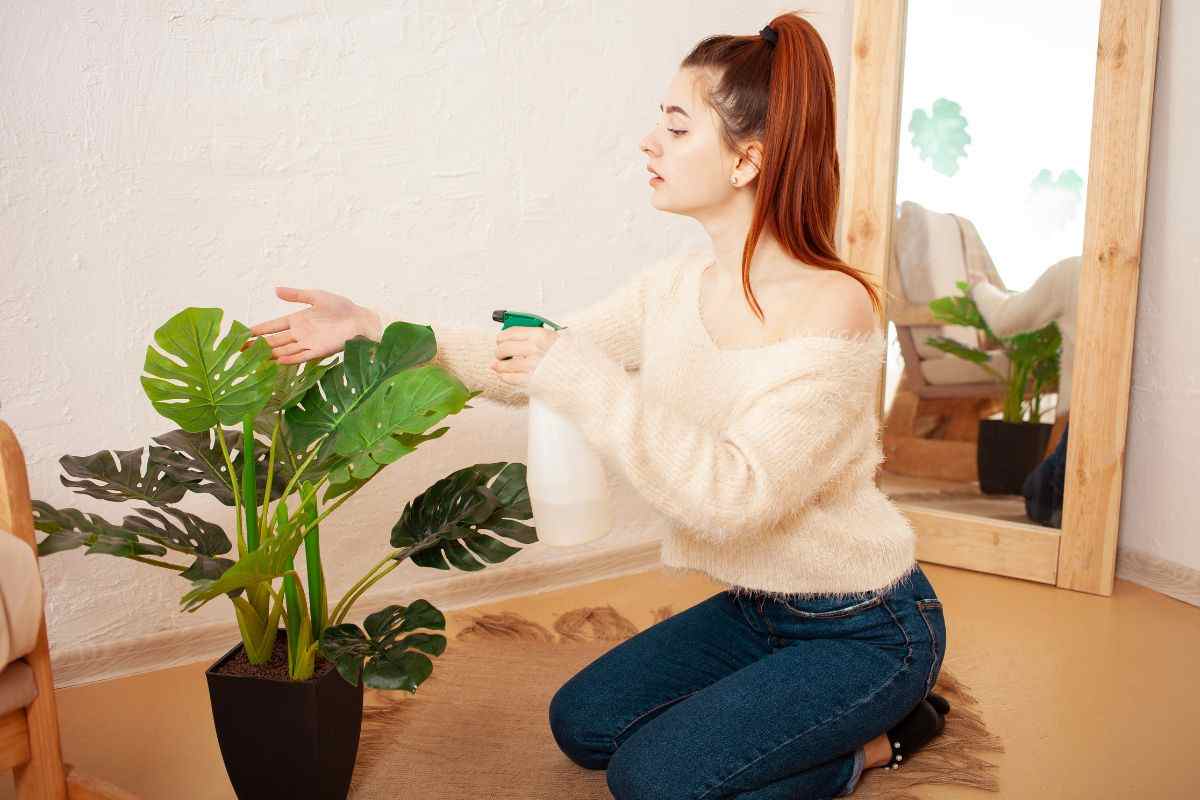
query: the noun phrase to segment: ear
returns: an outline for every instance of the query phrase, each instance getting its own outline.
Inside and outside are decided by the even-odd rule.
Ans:
[[[746,185],[757,177],[763,161],[763,149],[760,142],[754,140],[744,147],[746,155],[737,157],[733,174],[737,175],[739,185]]]

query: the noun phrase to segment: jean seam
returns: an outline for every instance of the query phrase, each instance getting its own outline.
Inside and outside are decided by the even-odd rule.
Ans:
[[[937,652],[938,638],[933,626],[926,614],[926,609],[939,606],[925,605],[918,603],[918,611],[930,635],[931,662],[925,685],[925,694],[928,695],[931,690],[937,666],[938,658]]]
[[[689,691],[681,695],[664,702],[658,704],[642,712],[637,715],[620,729],[612,738],[612,742],[614,749],[617,747],[617,740],[631,727],[639,720],[656,710],[665,706],[671,705],[696,693],[707,687],[707,686]]]
[[[819,722],[792,736],[751,760],[713,786],[706,789],[692,800],[702,800],[715,790],[726,784],[736,776],[767,756],[813,730],[845,716],[858,706],[864,703],[896,681],[896,679],[908,671],[913,649],[911,638],[904,627],[895,616],[887,602],[880,596],[881,605],[888,610],[904,636],[908,652],[903,665],[889,676],[880,686],[844,710]]]

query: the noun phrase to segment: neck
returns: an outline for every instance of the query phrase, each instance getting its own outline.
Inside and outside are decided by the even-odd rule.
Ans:
[[[752,217],[754,197],[752,187],[746,187],[732,193],[732,197],[725,206],[705,215],[696,216],[710,237],[715,258],[716,281],[722,286],[741,286],[742,257]],[[750,261],[750,278],[753,285],[769,282],[777,278],[795,277],[798,270],[819,270],[792,257],[765,226],[760,234]]]

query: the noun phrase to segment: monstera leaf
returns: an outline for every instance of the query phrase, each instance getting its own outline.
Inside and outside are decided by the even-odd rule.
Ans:
[[[196,557],[194,563],[180,575],[191,580],[204,578],[216,579],[234,564],[233,560],[217,557],[231,549],[231,543],[222,528],[189,513],[170,508],[158,510],[147,508],[137,509],[141,513],[127,515],[120,525],[115,525],[94,514],[85,514],[76,509],[57,509],[36,499],[33,503],[35,529],[48,534],[38,545],[38,555],[42,556],[86,546],[86,554],[101,553],[118,556],[162,556],[170,550]],[[170,514],[177,522],[167,518],[162,512]]]
[[[356,625],[347,623],[327,628],[322,636],[319,648],[322,655],[334,663],[342,677],[352,685],[358,685],[360,670],[366,687],[380,689],[403,689],[412,693],[432,673],[433,663],[424,653],[437,656],[444,652],[447,640],[442,634],[412,633],[400,638],[401,634],[421,628],[445,630],[445,618],[441,612],[424,599],[417,599],[409,605],[391,605],[368,616],[364,621],[365,632]]]
[[[58,460],[65,473],[80,480],[68,480],[66,476],[59,476],[63,485],[74,488],[76,492],[100,499],[115,502],[135,500],[161,506],[180,500],[186,492],[186,487],[175,479],[154,457],[156,448],[152,448],[145,469],[141,464],[145,447],[130,450],[103,450],[87,456],[64,455]]]
[[[525,475],[525,465],[517,462],[496,462],[476,465],[459,470],[438,481],[408,504],[392,529],[391,545],[396,548],[406,548],[412,561],[421,566],[448,569],[452,566],[465,571],[478,571],[488,563],[500,563],[521,550],[483,532],[483,530],[525,544],[537,542],[536,528],[515,521],[532,517]]]
[[[339,455],[335,452],[322,461],[316,463],[305,472],[306,475],[322,476],[329,472],[330,481],[322,500],[327,502],[342,494],[355,490],[367,482],[371,476],[359,477],[350,473],[351,458]],[[438,438],[448,432],[449,427],[443,427],[427,434],[398,433],[392,437],[396,443],[398,457],[413,452],[420,443]]]
[[[271,396],[263,410],[270,412],[282,412],[299,402],[312,386],[327,372],[334,366],[337,362],[323,363],[307,361],[296,364],[279,364]],[[270,435],[269,429],[266,433]]]
[[[311,443],[335,430],[339,424],[391,377],[409,368],[428,361],[436,355],[436,342],[431,327],[398,321],[387,326],[379,343],[361,336],[346,341],[343,359],[323,374],[297,404],[287,409],[285,415],[289,430],[289,444],[294,452],[304,451]],[[331,437],[323,442],[317,457],[324,458],[333,450]]]
[[[463,409],[473,395],[458,379],[440,367],[429,365],[404,371],[389,378],[365,400],[341,418],[332,433],[332,450],[348,460],[347,464],[330,478],[336,483],[346,479],[367,480],[381,468],[412,451],[421,440],[403,437],[420,434],[447,416]]]
[[[234,565],[214,580],[202,579],[194,582],[193,589],[180,598],[183,610],[194,611],[219,595],[250,587],[280,577],[293,568],[295,555],[304,538],[305,531],[302,519],[289,521],[286,503],[279,503],[276,507],[276,528],[272,536],[265,538],[257,549],[242,555]],[[299,492],[301,506],[313,497],[314,491],[310,484],[306,484],[308,491]]]
[[[225,506],[235,506],[232,486],[219,441],[213,430],[193,433],[180,429],[153,438],[161,447],[151,447],[151,458],[170,478],[191,492],[212,494]],[[286,487],[292,474],[288,457],[277,449],[272,479],[272,500],[278,499]],[[256,496],[262,498],[265,489],[268,467],[269,443],[257,442],[255,449]],[[235,471],[240,480],[243,462],[242,431],[232,429],[223,429]]]
[[[239,350],[249,337],[249,328],[234,320],[228,333],[217,342],[223,313],[221,309],[190,307],[176,314],[154,333],[154,338],[163,353],[148,345],[141,384],[156,410],[188,432],[201,432],[218,424],[237,425],[247,414],[256,415],[272,397],[279,365],[270,359],[270,347],[264,339],[257,339],[244,351]]]

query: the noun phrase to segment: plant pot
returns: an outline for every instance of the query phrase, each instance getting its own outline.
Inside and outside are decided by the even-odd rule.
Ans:
[[[1053,427],[1050,423],[1009,422],[1004,420],[982,419],[979,423],[977,450],[977,466],[981,492],[985,494],[1022,494],[1024,480],[1044,458]]]
[[[230,782],[241,800],[282,797],[292,800],[342,800],[347,796],[355,763],[360,734],[363,704],[363,682],[353,687],[334,669],[302,682],[216,672],[243,649],[241,641],[206,670],[211,706],[219,745]],[[286,631],[280,629],[279,636],[286,642]]]

